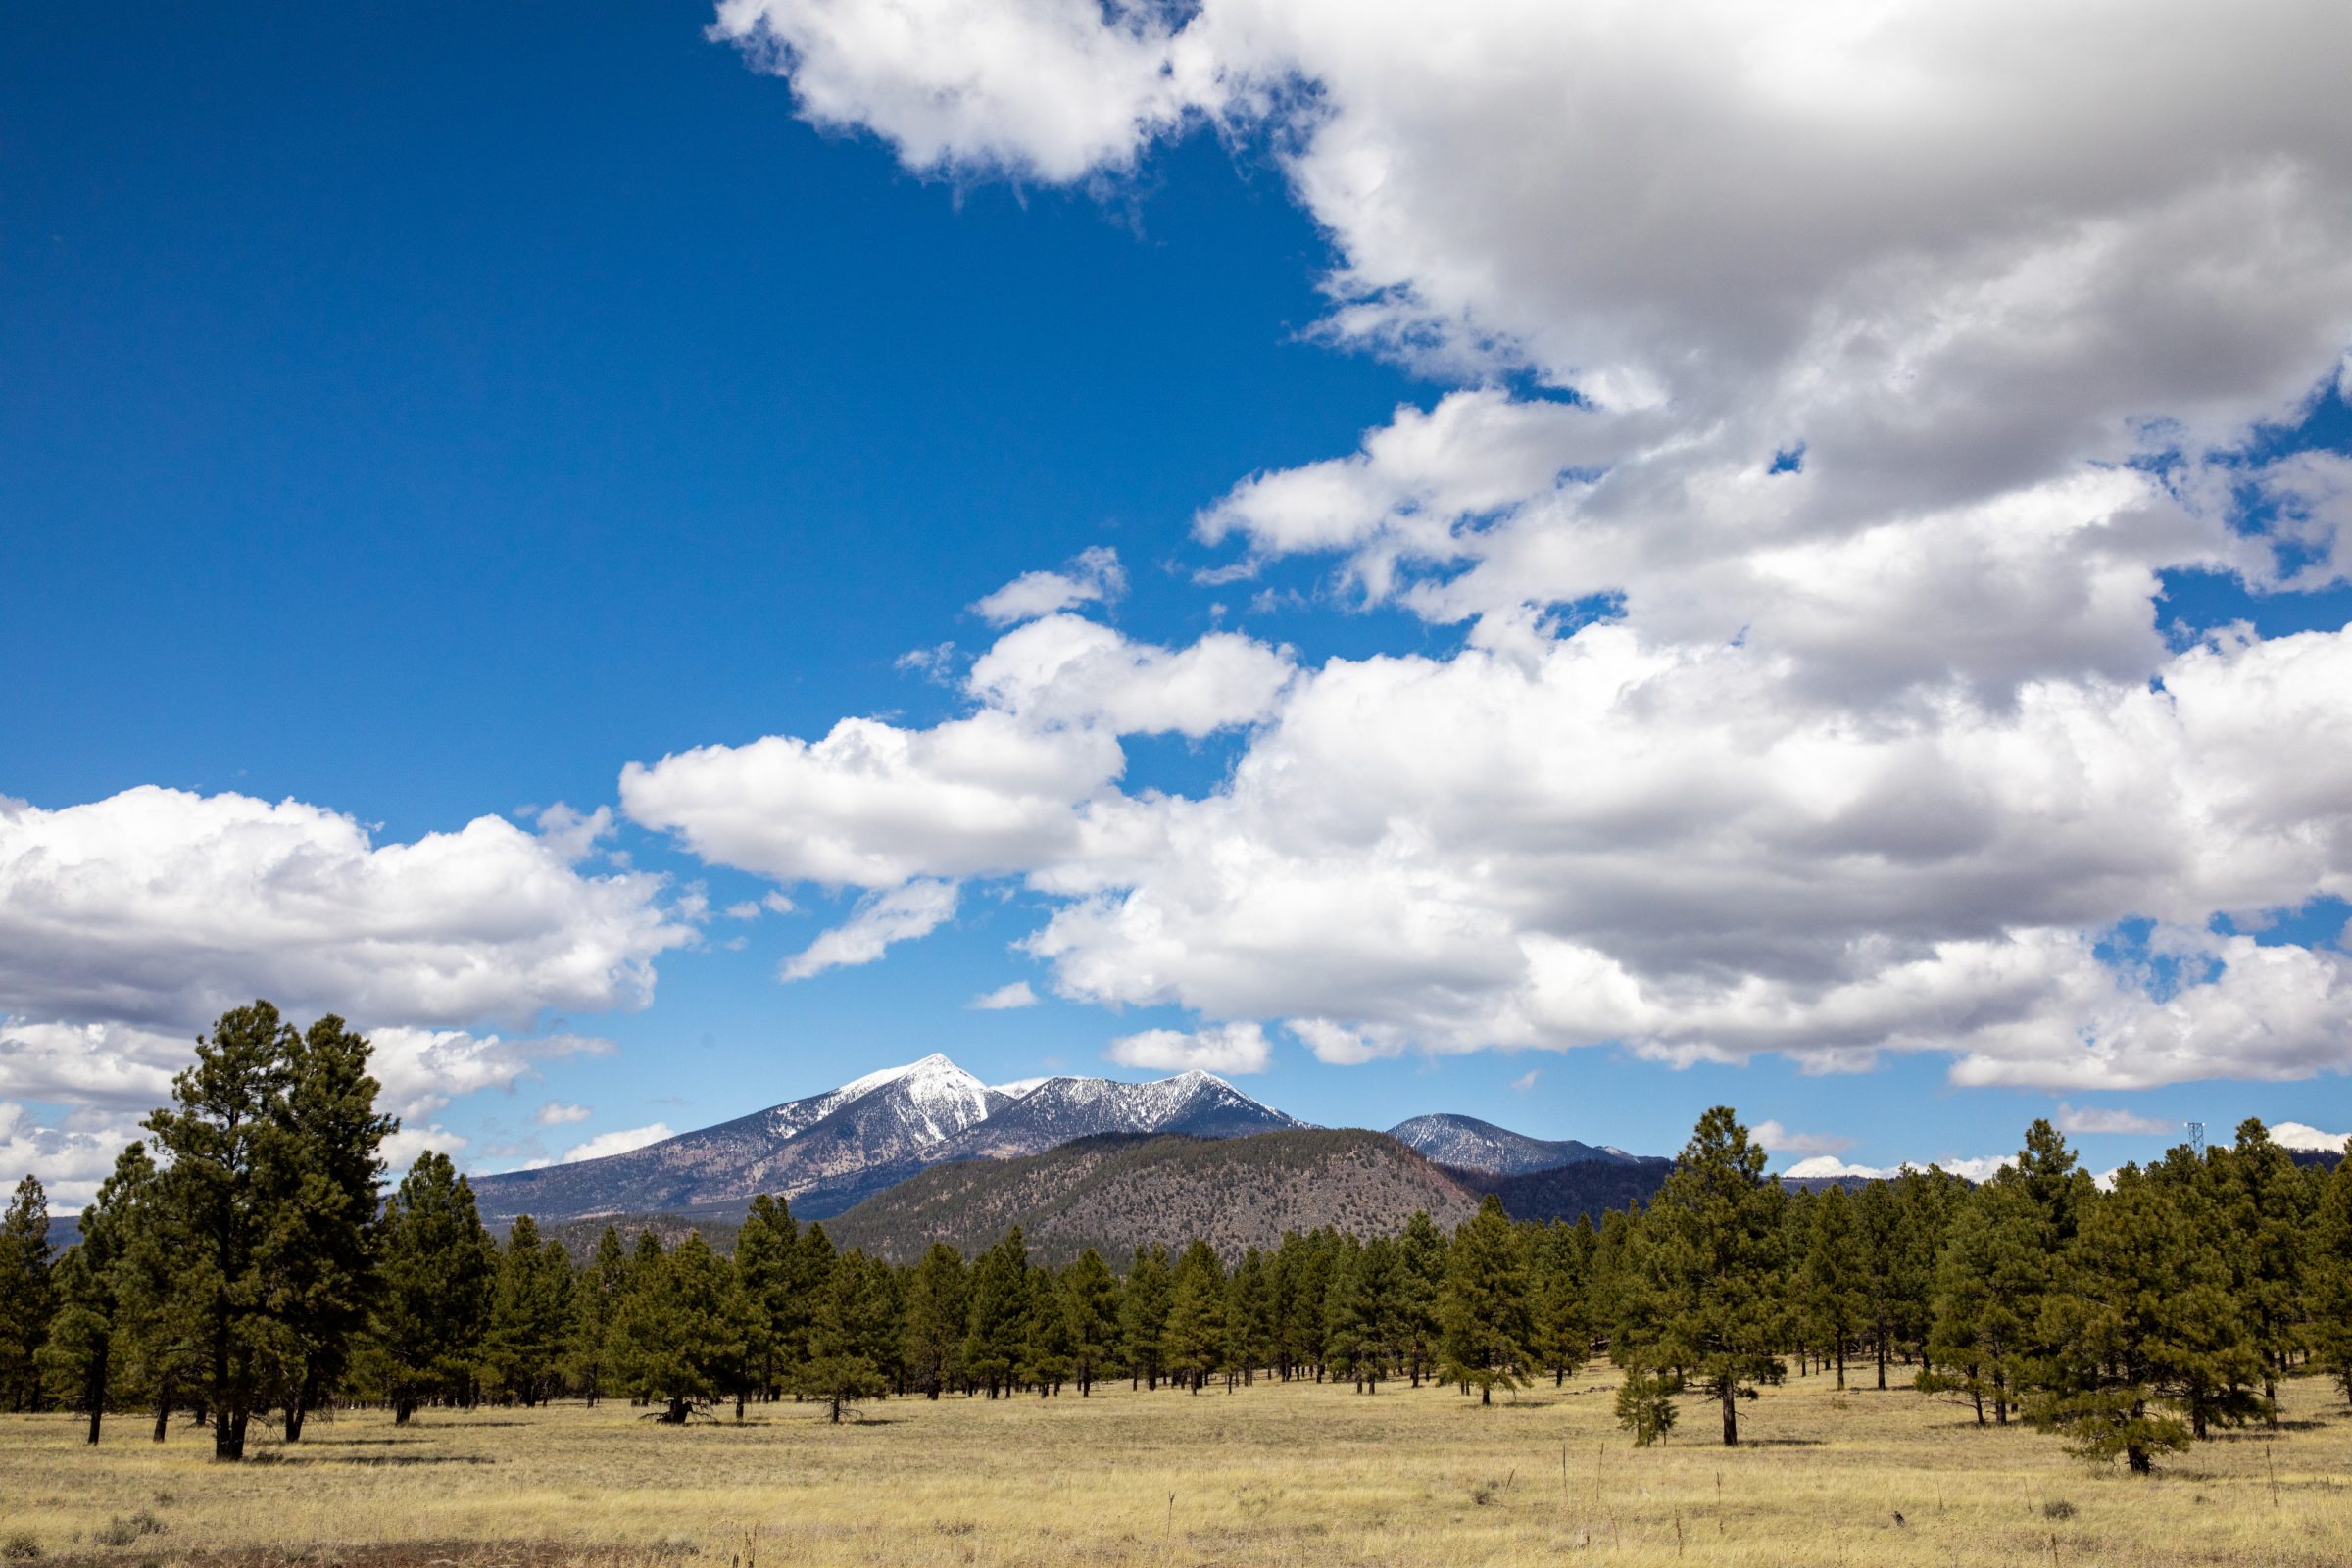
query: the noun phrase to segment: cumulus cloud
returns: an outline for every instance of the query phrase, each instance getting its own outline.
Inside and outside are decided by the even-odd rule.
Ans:
[[[1108,1059],[1129,1067],[1172,1071],[1199,1070],[1217,1073],[1245,1074],[1265,1071],[1270,1064],[1270,1043],[1259,1025],[1246,1022],[1211,1026],[1189,1032],[1170,1029],[1149,1030],[1113,1040],[1105,1054]]]
[[[1092,547],[1078,555],[1060,571],[1030,571],[973,604],[972,611],[993,624],[1005,625],[1065,612],[1084,605],[1109,603],[1124,594],[1127,579],[1114,550],[1108,547]],[[941,646],[931,663],[943,663],[947,645]]]
[[[1415,8],[1320,0],[1211,0],[1178,11],[1046,0],[902,0],[850,17],[826,0],[729,0],[717,29],[790,81],[805,116],[885,136],[912,169],[1069,181],[1115,172],[1198,120],[1265,139],[1333,250],[1327,338],[1398,356],[1458,386],[1365,432],[1353,450],[1243,477],[1194,519],[1213,576],[1315,558],[1359,595],[1463,629],[1453,654],[1309,662],[1248,641],[1150,650],[1076,616],[1083,572],[1033,572],[978,607],[1009,631],[967,676],[976,714],[935,729],[853,735],[645,770],[629,809],[721,858],[777,875],[885,888],[917,876],[1019,876],[1054,909],[1026,945],[1072,999],[1191,1008],[1215,1030],[1277,1019],[1325,1062],[1425,1052],[1613,1044],[1672,1064],[1786,1052],[1813,1071],[1856,1071],[1890,1051],[1945,1053],[1958,1083],[2121,1091],[2218,1075],[2280,1080],[2351,1068],[2352,956],[2226,933],[2352,889],[2352,629],[2166,640],[2165,572],[2218,569],[2269,594],[2329,585],[2352,568],[2341,455],[2278,452],[2262,430],[2300,416],[2352,340],[2352,100],[2333,87],[2352,14],[2306,0],[2081,10],[1734,6],[1449,16],[1443,49]],[[1120,792],[1119,733],[1245,731],[1230,774],[1199,798]],[[1032,769],[931,758],[985,725],[992,755],[1040,757]],[[876,793],[822,787],[869,748]],[[674,800],[708,766],[708,799]]]
[[[2069,1135],[2119,1135],[2159,1136],[2180,1132],[2180,1123],[2139,1115],[2120,1107],[2076,1107],[2061,1102],[2054,1119],[2058,1130]]]
[[[2269,1129],[2273,1141],[2284,1148],[2300,1151],[2342,1154],[2352,1134],[2328,1133],[2304,1123],[2289,1120],[2281,1122]]]
[[[1795,1153],[1821,1157],[1839,1155],[1853,1145],[1853,1139],[1837,1135],[1789,1132],[1779,1121],[1767,1119],[1751,1128],[1751,1136],[1757,1144],[1773,1153]],[[1792,1170],[1791,1174],[1812,1174]],[[1817,1159],[1804,1162],[1816,1163]]]
[[[1023,1008],[1036,1005],[1040,1001],[1028,981],[1015,981],[974,997],[968,1006],[978,1010],[1005,1010]]]
[[[52,1212],[75,1212],[87,1204],[112,1169],[120,1152],[130,1141],[143,1137],[136,1115],[105,1111],[76,1113],[58,1125],[42,1125],[26,1105],[0,1101],[0,1171],[11,1188],[20,1175],[31,1172],[41,1178]]]
[[[824,932],[802,953],[785,961],[779,973],[787,981],[807,979],[833,967],[860,965],[877,960],[891,944],[923,937],[954,916],[958,899],[958,885],[953,881],[919,880],[861,900],[848,921]]]
[[[597,1135],[567,1149],[556,1163],[568,1164],[627,1152],[675,1136],[673,1130],[665,1124],[657,1122],[642,1127],[614,1130]]]
[[[585,875],[576,866],[610,817],[550,811],[538,835],[492,816],[413,842],[378,845],[361,822],[311,805],[141,787],[93,803],[51,810],[0,798],[0,1006],[23,1018],[185,1031],[260,995],[299,1017],[334,1010],[352,1018],[427,1025],[526,1017],[544,1008],[598,1010],[640,1006],[652,997],[654,956],[693,937],[660,906],[661,878],[639,873]]]
[[[542,1126],[571,1125],[590,1119],[593,1113],[591,1107],[551,1100],[542,1104],[535,1115],[535,1121]]]
[[[1927,1170],[1929,1162],[1906,1161],[1892,1166],[1874,1166],[1848,1162],[1833,1154],[1820,1154],[1797,1161],[1781,1173],[1784,1177],[1804,1179],[1837,1178],[1855,1180],[1893,1179],[1908,1169]],[[2002,1168],[2015,1162],[2010,1156],[1949,1157],[1931,1162],[1947,1173],[1978,1184],[1989,1180]]]

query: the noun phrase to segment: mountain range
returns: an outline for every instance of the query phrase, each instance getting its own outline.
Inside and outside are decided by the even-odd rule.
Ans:
[[[525,1212],[545,1221],[609,1214],[664,1212],[733,1218],[760,1193],[784,1197],[804,1217],[825,1218],[937,1164],[1033,1155],[1085,1137],[1102,1134],[1177,1134],[1216,1140],[1305,1125],[1264,1105],[1215,1076],[1197,1071],[1142,1085],[1068,1076],[999,1088],[987,1085],[937,1053],[911,1064],[867,1075],[838,1088],[625,1152],[577,1162],[475,1178],[472,1185],[485,1221],[499,1226]]]

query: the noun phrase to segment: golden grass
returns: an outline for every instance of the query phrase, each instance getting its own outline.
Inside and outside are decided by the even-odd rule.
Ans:
[[[2316,1379],[2289,1385],[2285,1432],[2233,1434],[2196,1447],[2151,1481],[2082,1467],[2051,1439],[2020,1429],[1977,1430],[1964,1409],[1907,1392],[1835,1391],[1826,1377],[1797,1380],[1742,1407],[1743,1447],[1714,1446],[1712,1410],[1687,1406],[1685,1432],[1660,1449],[1634,1450],[1612,1425],[1613,1375],[1597,1364],[1561,1394],[1544,1387],[1486,1410],[1448,1391],[1260,1384],[1232,1395],[1101,1390],[1093,1399],[881,1400],[857,1424],[829,1428],[815,1406],[755,1407],[749,1423],[657,1427],[626,1406],[425,1413],[408,1430],[371,1411],[316,1421],[300,1446],[262,1439],[247,1466],[210,1464],[208,1435],[181,1427],[159,1448],[137,1419],[117,1420],[94,1451],[67,1416],[0,1417],[0,1544],[28,1533],[48,1556],[163,1567],[192,1558],[532,1565],[619,1556],[710,1568],[809,1563],[952,1568],[1075,1563],[1305,1568],[1328,1564],[1721,1563],[1766,1565],[2274,1565],[2352,1563],[2352,1417]],[[167,1531],[109,1546],[107,1525],[146,1509]]]

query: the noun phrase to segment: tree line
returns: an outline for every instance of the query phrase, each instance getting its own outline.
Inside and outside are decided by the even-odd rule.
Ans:
[[[2318,1370],[2352,1396],[2352,1163],[2305,1169],[2249,1120],[2230,1147],[2179,1150],[2101,1188],[2046,1121],[2033,1123],[2017,1161],[1978,1187],[1932,1167],[1854,1187],[1791,1192],[1764,1174],[1765,1154],[1728,1107],[1708,1111],[1651,1201],[1574,1224],[1513,1222],[1494,1198],[1449,1235],[1419,1212],[1395,1236],[1298,1231],[1228,1263],[1205,1244],[1138,1247],[1119,1269],[1091,1249],[1060,1269],[1033,1260],[1017,1228],[972,1258],[940,1242],[905,1267],[834,1244],[774,1198],[755,1199],[729,1256],[692,1233],[673,1246],[610,1227],[580,1262],[522,1216],[502,1244],[482,1226],[468,1183],[441,1153],[423,1153],[388,1197],[368,1043],[331,1016],[300,1031],[259,1003],[223,1015],[81,1216],[79,1242],[52,1256],[40,1184],[26,1176],[0,1221],[0,1402],[79,1412],[94,1444],[109,1411],[146,1411],[161,1442],[175,1411],[210,1429],[216,1457],[240,1458],[256,1418],[298,1441],[309,1414],[337,1403],[380,1403],[404,1423],[420,1407],[623,1398],[663,1422],[786,1398],[819,1401],[831,1419],[877,1396],[1087,1397],[1103,1379],[1198,1394],[1274,1379],[1451,1386],[1484,1401],[1605,1356],[1622,1369],[1615,1415],[1638,1445],[1665,1439],[1688,1404],[1715,1412],[1724,1444],[1738,1443],[1740,1403],[1788,1377],[1868,1378],[1965,1402],[1982,1425],[2021,1420],[2062,1434],[2078,1453],[2139,1470],[2219,1427],[2277,1420],[2279,1380]]]

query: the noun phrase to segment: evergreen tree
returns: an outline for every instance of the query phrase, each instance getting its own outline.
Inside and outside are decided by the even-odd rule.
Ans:
[[[2277,1381],[2304,1346],[2309,1285],[2306,1262],[2313,1226],[2311,1192],[2286,1151],[2274,1142],[2260,1119],[2248,1118],[2237,1127],[2234,1146],[2212,1163],[2218,1181],[2218,1213],[2213,1216],[2213,1238],[2231,1271],[2233,1295],[2260,1364],[2266,1411],[2270,1425],[2278,1425]]]
[[[968,1374],[986,1387],[991,1398],[1008,1391],[1028,1340],[1030,1297],[1025,1242],[1017,1225],[977,1260],[972,1269],[967,1321],[961,1358]]]
[[[1498,1384],[1514,1390],[1527,1384],[1532,1333],[1525,1269],[1515,1236],[1498,1198],[1491,1194],[1483,1200],[1478,1213],[1458,1229],[1448,1254],[1440,1309],[1442,1332],[1438,1372],[1444,1380],[1479,1389],[1481,1405],[1491,1403],[1492,1389]]]
[[[2348,1399],[2352,1399],[2352,1140],[2348,1140],[2344,1155],[2326,1179],[2318,1200],[2309,1269],[2313,1287],[2313,1328],[2317,1360]]]
[[[1140,1377],[1148,1388],[1155,1388],[1166,1367],[1164,1337],[1172,1297],[1171,1272],[1164,1248],[1156,1245],[1136,1247],[1121,1300],[1120,1338],[1132,1378]]]
[[[28,1173],[19,1183],[0,1222],[0,1396],[14,1411],[37,1409],[41,1398],[42,1379],[36,1356],[46,1337],[56,1298],[46,1198],[42,1185]]]
[[[858,1249],[837,1258],[818,1300],[809,1330],[808,1354],[799,1373],[801,1392],[828,1403],[828,1420],[838,1425],[846,1408],[885,1393],[889,1386],[887,1371],[900,1329],[890,1270]]]
[[[1588,1220],[1574,1228],[1555,1220],[1534,1232],[1531,1251],[1533,1348],[1536,1365],[1550,1368],[1557,1388],[1571,1371],[1581,1368],[1590,1355],[1594,1331],[1588,1277],[1594,1237]]]
[[[1229,1278],[1229,1314],[1232,1327],[1232,1361],[1240,1367],[1246,1382],[1253,1381],[1256,1368],[1273,1365],[1279,1353],[1281,1329],[1271,1276],[1260,1250],[1250,1247]]]
[[[1997,1180],[1979,1189],[1960,1203],[1936,1270],[1927,1354],[1929,1364],[1916,1381],[1922,1392],[1956,1392],[1970,1398],[1980,1425],[1989,1396],[1996,1424],[2006,1425],[2011,1410],[2034,1376],[2034,1349],[2048,1270],[2040,1251],[2038,1215],[2023,1185]]]
[[[496,1271],[496,1247],[481,1225],[470,1186],[445,1155],[428,1151],[419,1156],[387,1205],[382,1219],[381,1287],[374,1319],[373,1345],[383,1363],[382,1377],[398,1424],[406,1424],[423,1399],[468,1400],[489,1317]]]
[[[1122,1305],[1118,1283],[1100,1254],[1089,1247],[1063,1274],[1061,1284],[1070,1329],[1070,1353],[1073,1370],[1082,1397],[1090,1396],[1093,1384],[1105,1368],[1115,1364],[1118,1350]]]
[[[934,1401],[963,1374],[962,1349],[969,1304],[968,1277],[961,1254],[944,1242],[934,1242],[908,1275],[904,1292],[904,1335],[901,1358],[908,1370],[912,1386]]]
[[[2045,1303],[2041,1333],[2051,1351],[2044,1391],[2028,1409],[2035,1424],[2063,1431],[2077,1455],[2095,1460],[2125,1459],[2132,1473],[2148,1474],[2157,1455],[2188,1446],[2192,1421],[2210,1420],[2230,1387],[2259,1373],[2259,1363],[2230,1297],[2223,1265],[2196,1247],[2194,1227],[2179,1197],[2135,1167],[2124,1167],[2110,1196],[2075,1206],[2078,1234],[2068,1251],[2060,1287]]]
[[[1416,1209],[1399,1237],[1403,1297],[1400,1304],[1404,1333],[1404,1355],[1411,1386],[1417,1389],[1436,1367],[1443,1330],[1439,1309],[1446,1270],[1447,1250],[1446,1241],[1426,1211]]]
[[[1029,1297],[1017,1373],[1020,1381],[1037,1389],[1041,1397],[1058,1393],[1063,1382],[1072,1375],[1074,1338],[1070,1327],[1068,1303],[1052,1269],[1040,1266],[1027,1271]]]
[[[342,1383],[376,1289],[373,1234],[384,1168],[379,1146],[399,1125],[374,1109],[379,1084],[367,1070],[371,1045],[330,1014],[300,1035],[286,1034],[286,1090],[277,1104],[257,1196],[267,1214],[255,1266],[266,1283],[270,1311],[285,1336],[276,1396],[288,1442],[300,1440],[306,1415]]]
[[[1636,1446],[1645,1447],[1666,1440],[1677,1420],[1676,1396],[1682,1393],[1681,1381],[1670,1371],[1641,1367],[1628,1369],[1615,1397],[1614,1411],[1619,1426],[1631,1434]]]
[[[627,1289],[631,1263],[614,1225],[608,1223],[589,1261],[576,1275],[571,1293],[572,1308],[563,1364],[565,1377],[591,1407],[605,1395],[610,1377],[612,1328]]]
[[[62,1257],[54,1274],[59,1307],[40,1354],[44,1372],[61,1394],[87,1413],[87,1442],[95,1446],[119,1377],[116,1343],[129,1325],[123,1302],[123,1264],[157,1173],[142,1143],[134,1141],[118,1157],[114,1170],[79,1218],[80,1240]]]
[[[811,1283],[804,1277],[805,1261],[798,1225],[785,1202],[763,1194],[755,1198],[735,1245],[734,1259],[752,1314],[752,1352],[763,1397],[772,1398],[805,1348],[808,1323],[812,1302],[806,1294]]]
[[[1755,1396],[1755,1384],[1780,1382],[1785,1370],[1776,1352],[1783,1340],[1782,1272],[1784,1261],[1781,1187],[1764,1179],[1765,1154],[1729,1107],[1715,1107],[1704,1114],[1662,1189],[1642,1219],[1643,1282],[1648,1298],[1619,1358],[1627,1367],[1680,1368],[1685,1385],[1719,1404],[1724,1446],[1738,1443],[1737,1400]]]
[[[1227,1366],[1231,1350],[1231,1327],[1227,1283],[1220,1260],[1205,1243],[1197,1239],[1190,1244],[1172,1271],[1170,1306],[1162,1338],[1167,1369],[1197,1395],[1207,1379]]]
[[[157,1202],[171,1211],[172,1298],[165,1310],[178,1321],[167,1332],[185,1335],[197,1348],[188,1371],[193,1396],[210,1412],[216,1459],[241,1460],[250,1417],[286,1369],[288,1345],[271,1318],[271,1282],[263,1269],[280,1229],[272,1200],[285,1187],[270,1162],[283,1156],[282,1120],[299,1036],[267,1002],[227,1011],[197,1044],[196,1061],[173,1080],[173,1107],[156,1110],[145,1123],[163,1159]]]
[[[573,1270],[560,1244],[543,1240],[533,1217],[524,1214],[514,1221],[506,1247],[499,1253],[486,1340],[488,1366],[501,1391],[528,1407],[550,1396],[572,1318]]]
[[[631,1396],[663,1405],[659,1420],[678,1426],[729,1390],[744,1370],[752,1315],[731,1266],[695,1230],[674,1248],[647,1262],[631,1281],[613,1324],[612,1355],[614,1380]]]
[[[1847,1348],[1864,1323],[1868,1301],[1866,1287],[1867,1260],[1855,1221],[1854,1206],[1841,1186],[1830,1186],[1809,1203],[1809,1223],[1798,1285],[1800,1312],[1819,1338],[1835,1367],[1838,1389],[1845,1389]]]
[[[1349,1378],[1363,1394],[1376,1394],[1381,1380],[1400,1360],[1406,1333],[1405,1305],[1408,1292],[1400,1244],[1394,1238],[1378,1237],[1359,1245],[1349,1236],[1335,1250],[1327,1298],[1327,1335],[1323,1359],[1336,1377]]]

